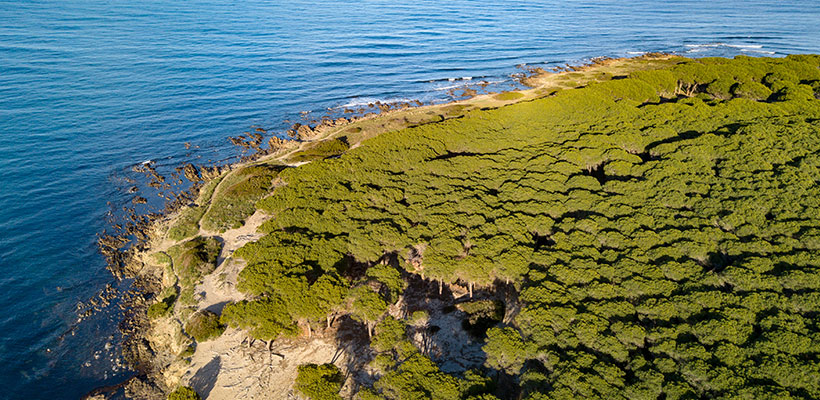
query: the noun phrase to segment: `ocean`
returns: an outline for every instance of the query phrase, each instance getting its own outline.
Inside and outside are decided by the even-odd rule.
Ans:
[[[820,2],[812,1],[528,1],[483,2],[472,0],[428,1],[378,0],[346,1],[211,1],[32,0],[0,2],[0,311],[0,399],[76,399],[98,386],[118,383],[133,373],[118,366],[118,309],[111,306],[79,322],[78,304],[94,297],[114,281],[96,247],[97,236],[134,196],[129,190],[138,180],[130,168],[150,159],[166,170],[185,162],[230,162],[238,153],[226,138],[261,126],[280,133],[306,111],[311,116],[377,101],[447,102],[450,90],[486,81],[494,91],[517,87],[511,76],[525,66],[546,67],[584,63],[596,56],[622,57],[651,52],[671,52],[692,57],[749,55],[778,57],[793,53],[820,53]]]

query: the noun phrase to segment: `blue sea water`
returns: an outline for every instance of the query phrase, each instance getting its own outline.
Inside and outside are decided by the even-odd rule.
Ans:
[[[281,130],[303,110],[321,115],[326,109],[399,99],[446,100],[448,89],[480,81],[492,82],[495,88],[509,88],[518,65],[551,66],[580,63],[594,56],[628,56],[648,52],[674,52],[690,56],[781,56],[791,53],[820,53],[820,2],[812,1],[523,1],[483,2],[471,0],[272,1],[62,0],[0,1],[0,366],[0,399],[78,398],[97,386],[118,383],[131,372],[116,368],[119,314],[112,308],[78,324],[76,306],[113,281],[94,243],[110,213],[117,213],[134,196],[125,192],[131,166],[150,159],[167,168],[183,162],[225,159],[236,153],[225,137],[242,133],[257,125]]]

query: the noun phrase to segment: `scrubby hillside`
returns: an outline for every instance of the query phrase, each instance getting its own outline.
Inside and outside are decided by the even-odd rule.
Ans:
[[[238,287],[249,299],[226,305],[221,322],[264,340],[312,334],[347,318],[359,324],[363,338],[371,337],[365,376],[350,390],[362,398],[659,399],[700,398],[820,398],[820,112],[820,56],[792,56],[785,59],[754,58],[679,60],[666,69],[643,71],[495,109],[469,111],[462,117],[381,134],[342,154],[279,171],[271,194],[258,201],[257,208],[272,217],[259,229],[265,235],[234,253],[248,264],[239,274]],[[419,337],[448,333],[432,332],[429,317],[458,302],[467,328],[482,343],[483,363],[446,369],[447,360],[420,344]],[[332,366],[304,366],[297,391],[317,399],[334,398],[344,380]]]

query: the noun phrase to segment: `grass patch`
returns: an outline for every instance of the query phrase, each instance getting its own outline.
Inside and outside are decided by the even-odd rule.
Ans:
[[[168,237],[173,240],[177,241],[197,235],[199,232],[199,222],[205,212],[206,208],[203,206],[197,206],[183,210],[173,225],[168,229]]]
[[[338,138],[317,142],[306,149],[293,154],[288,160],[292,162],[302,162],[331,157],[340,155],[349,149],[349,145],[344,138]]]
[[[153,264],[158,266],[167,267],[172,265],[172,261],[171,257],[167,254],[163,252],[157,252],[149,255],[149,262]]]
[[[198,197],[195,203],[201,206],[205,205],[209,203],[212,197],[217,186],[228,173],[227,172],[211,180],[206,183],[200,188]]]
[[[471,107],[465,104],[454,104],[450,105],[442,107],[442,113],[448,117],[453,117],[461,115],[468,111]]]
[[[505,101],[516,100],[525,97],[525,95],[519,92],[511,91],[509,92],[505,92],[494,95],[493,97],[498,100]]]
[[[273,181],[284,166],[256,165],[243,168],[225,177],[220,190],[213,194],[210,208],[203,216],[201,222],[202,228],[208,231],[224,232],[229,229],[241,227],[244,222],[255,210],[255,203],[273,188]]]

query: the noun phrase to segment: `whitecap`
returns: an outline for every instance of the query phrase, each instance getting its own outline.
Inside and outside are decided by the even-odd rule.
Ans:
[[[774,51],[758,50],[744,48],[740,50],[743,52],[768,55],[772,55],[776,54]]]
[[[382,104],[409,103],[414,101],[414,99],[404,98],[391,98],[385,99],[373,98],[367,97],[369,98],[358,98],[354,99],[347,103],[336,107],[336,109],[350,108],[366,106],[380,102],[378,103]]]
[[[713,48],[724,47],[742,49],[759,49],[763,47],[763,45],[753,44],[732,44],[721,42],[717,42],[713,43],[693,44],[687,44],[683,46],[692,49],[700,49]]]

